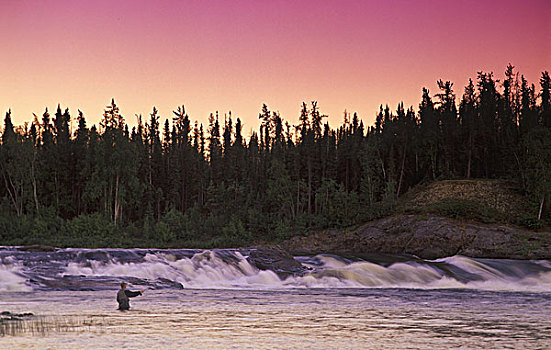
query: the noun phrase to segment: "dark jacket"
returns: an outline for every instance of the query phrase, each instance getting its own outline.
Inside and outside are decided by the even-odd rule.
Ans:
[[[124,289],[120,289],[117,294],[117,301],[119,304],[119,310],[127,310],[130,308],[129,299],[130,298],[138,296],[143,294],[139,291],[135,292]]]

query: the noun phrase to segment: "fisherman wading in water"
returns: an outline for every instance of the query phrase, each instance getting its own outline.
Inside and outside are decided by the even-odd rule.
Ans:
[[[130,306],[129,302],[129,298],[135,297],[142,294],[144,292],[143,290],[134,292],[135,291],[132,291],[126,290],[127,283],[123,282],[121,284],[121,289],[118,291],[117,296],[117,301],[119,305],[118,309],[122,311],[129,310]]]

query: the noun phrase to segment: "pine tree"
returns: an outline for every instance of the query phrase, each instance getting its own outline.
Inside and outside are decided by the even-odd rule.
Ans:
[[[478,72],[478,112],[480,116],[480,122],[479,127],[480,133],[478,142],[480,146],[482,162],[485,177],[490,178],[494,177],[499,166],[498,160],[495,156],[499,151],[497,142],[498,130],[498,123],[497,119],[499,102],[501,97],[496,89],[495,81],[493,77],[493,73],[488,73]]]
[[[4,184],[5,191],[8,195],[9,200],[18,217],[22,216],[25,212],[27,201],[30,200],[30,175],[32,174],[33,152],[34,146],[23,136],[16,132],[11,119],[11,109],[5,115],[2,137],[2,146],[0,149],[0,175]]]
[[[425,150],[425,156],[423,160],[424,166],[431,179],[435,180],[438,174],[439,167],[438,162],[439,155],[440,133],[437,114],[428,89],[423,88],[422,100],[419,106],[420,130],[423,141],[423,147]]]
[[[442,162],[444,165],[442,170],[446,173],[447,176],[451,176],[455,173],[457,158],[457,154],[455,151],[455,146],[457,143],[457,139],[459,132],[459,128],[457,116],[457,111],[455,101],[455,95],[453,91],[453,82],[438,80],[437,84],[441,92],[435,95],[438,100],[438,113],[439,123],[441,127],[441,136],[442,134],[440,149],[442,149]]]
[[[541,124],[545,127],[551,129],[551,79],[548,71],[543,72],[540,80],[541,90],[540,94],[541,98],[540,112],[541,118],[540,116]]]
[[[83,113],[79,109],[78,122],[78,127],[75,133],[74,145],[73,150],[74,148],[73,158],[74,156],[76,170],[74,174],[75,191],[74,192],[74,201],[76,204],[76,215],[80,215],[82,213],[86,213],[86,205],[83,199],[86,185],[90,178],[90,174],[87,171],[87,161],[86,156],[89,139],[89,131],[87,127],[85,118]]]
[[[467,179],[471,178],[472,171],[473,155],[475,152],[475,142],[477,129],[476,126],[477,124],[476,101],[474,85],[471,78],[469,79],[469,83],[465,89],[460,104],[459,113],[459,117],[462,133],[462,144],[466,153],[466,165],[465,176]]]

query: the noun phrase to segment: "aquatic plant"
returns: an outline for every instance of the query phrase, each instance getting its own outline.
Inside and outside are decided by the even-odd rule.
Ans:
[[[103,319],[89,317],[59,316],[35,316],[29,313],[29,316],[22,317],[14,316],[4,317],[0,318],[0,337],[9,336],[19,336],[23,335],[42,336],[51,333],[56,333],[75,332],[80,333],[89,331],[93,328],[101,328],[104,324]]]

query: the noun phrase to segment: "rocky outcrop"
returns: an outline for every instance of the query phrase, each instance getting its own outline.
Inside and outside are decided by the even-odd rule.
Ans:
[[[8,311],[4,311],[0,312],[0,320],[16,320],[31,317],[35,315],[32,313],[12,313]]]
[[[247,259],[250,264],[261,270],[270,270],[276,273],[279,277],[285,278],[291,275],[295,275],[303,273],[307,270],[305,267],[297,261],[286,251],[278,247],[265,248],[251,249]]]
[[[372,254],[406,254],[413,255],[426,259],[432,259],[459,254],[472,257],[524,259],[551,259],[551,233],[541,233],[524,231],[516,228],[494,224],[488,225],[467,223],[452,219],[436,216],[410,215],[396,215],[367,223],[353,230],[337,230],[321,232],[306,236],[297,236],[283,243],[282,247],[292,254],[310,254],[331,253],[343,256],[351,256],[360,257]]]

